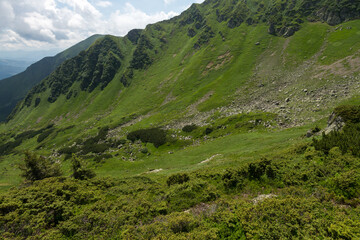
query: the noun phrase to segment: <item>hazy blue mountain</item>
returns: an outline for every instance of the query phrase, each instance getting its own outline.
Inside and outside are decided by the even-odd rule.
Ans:
[[[0,80],[10,77],[19,73],[25,70],[29,65],[33,63],[34,62],[28,61],[17,60],[5,59],[0,59]]]

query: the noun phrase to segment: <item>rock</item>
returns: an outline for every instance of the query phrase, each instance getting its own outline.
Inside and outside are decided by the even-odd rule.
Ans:
[[[255,45],[258,45],[256,46],[260,45],[260,42],[256,42]]]
[[[312,130],[308,130],[306,134],[306,137],[309,138],[313,136],[313,134]]]
[[[261,195],[260,195],[252,200],[253,204],[256,204],[265,200],[266,199],[268,199],[273,198],[278,196],[274,194],[263,194]]]
[[[290,98],[286,98],[285,101],[286,102],[290,102]]]
[[[268,31],[268,33],[272,35],[276,35],[276,30],[274,24],[272,24],[274,23],[270,24]]]
[[[334,113],[332,113],[329,118],[328,121],[328,125],[326,129],[324,130],[325,134],[328,134],[333,131],[339,131],[345,126],[345,122],[343,120],[341,116],[338,116]]]
[[[339,14],[335,12],[332,12],[328,13],[326,20],[326,22],[330,25],[335,26],[333,25],[337,25],[341,23],[341,20]]]
[[[283,35],[285,37],[289,37],[293,35],[294,35],[294,34],[296,30],[294,27],[287,27],[285,30],[285,31]]]

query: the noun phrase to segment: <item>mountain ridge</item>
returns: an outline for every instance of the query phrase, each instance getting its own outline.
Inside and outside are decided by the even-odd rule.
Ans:
[[[8,116],[14,108],[18,102],[24,98],[29,90],[54,70],[64,61],[67,59],[77,55],[80,51],[86,49],[94,41],[102,35],[95,35],[79,43],[60,53],[53,57],[46,57],[37,62],[32,64],[24,71],[16,75],[2,80],[0,84],[0,121],[5,121]]]

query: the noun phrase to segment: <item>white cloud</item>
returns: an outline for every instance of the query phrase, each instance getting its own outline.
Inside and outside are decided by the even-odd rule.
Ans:
[[[10,3],[4,1],[0,1],[0,14],[1,18],[0,25],[0,29],[5,26],[6,26],[12,22],[15,17],[15,15],[12,7]]]
[[[130,30],[136,28],[144,28],[147,24],[157,22],[178,15],[174,12],[160,12],[148,14],[136,8],[131,3],[126,3],[123,8],[104,16],[96,7],[100,7],[110,6],[111,2],[107,1],[95,1],[92,5],[89,0],[0,0],[0,51],[36,48],[42,49],[59,48],[66,48],[94,34],[109,34],[123,36]]]
[[[99,1],[95,4],[100,7],[105,8],[112,6],[112,3],[108,1]]]
[[[176,1],[177,0],[164,0],[164,3],[167,5]]]
[[[152,15],[149,15],[144,12],[137,9],[129,3],[126,3],[123,11],[117,11],[111,15],[109,20],[110,26],[110,32],[115,32],[119,35],[125,35],[129,31],[136,28],[145,28],[147,24],[153,23],[179,15],[173,11],[168,13],[162,12],[156,13]]]

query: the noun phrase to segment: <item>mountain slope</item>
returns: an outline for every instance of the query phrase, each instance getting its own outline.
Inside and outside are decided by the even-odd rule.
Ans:
[[[294,35],[286,38],[269,34],[270,22],[249,23],[245,21],[238,27],[229,26],[230,19],[226,21],[219,19],[218,12],[227,9],[238,9],[229,6],[243,7],[240,2],[228,1],[207,1],[199,6],[195,4],[187,11],[173,19],[148,26],[145,30],[133,30],[124,38],[107,36],[95,42],[88,50],[65,62],[32,90],[13,112],[9,122],[0,126],[3,136],[1,154],[18,153],[27,149],[42,149],[43,153],[59,152],[79,141],[79,148],[71,147],[71,152],[80,154],[87,146],[84,141],[95,136],[100,128],[109,128],[107,140],[114,141],[124,138],[133,130],[155,127],[177,132],[185,126],[198,125],[205,129],[226,117],[250,114],[246,119],[250,122],[259,122],[268,129],[285,128],[319,124],[320,120],[327,118],[333,108],[344,102],[357,102],[359,71],[359,42],[360,20],[352,20],[333,27],[326,23],[305,21],[308,15],[303,17],[304,21]],[[51,135],[47,138],[37,141],[36,136],[43,132]],[[24,141],[20,141],[22,135],[14,139],[7,137],[24,132]],[[128,152],[118,153],[128,160]],[[46,127],[54,125],[53,131],[47,131]],[[266,9],[272,9],[270,1]],[[252,5],[253,1],[249,1],[249,10]],[[319,12],[315,8],[310,12]],[[107,149],[103,144],[102,149]]]
[[[87,39],[60,53],[53,57],[47,57],[35,63],[30,66],[23,72],[16,75],[3,80],[0,83],[0,121],[5,121],[7,117],[11,112],[18,102],[23,99],[31,88],[33,87],[57,68],[64,61],[77,55],[82,51],[86,49],[97,39],[101,37],[101,35],[95,35]]]
[[[346,91],[338,88],[339,75],[329,76],[321,71],[337,61],[344,61],[351,56],[357,59],[358,44],[357,39],[358,24],[355,20],[337,28],[325,24],[309,22],[307,20],[326,20],[332,24],[358,17],[358,2],[346,1],[334,8],[327,1],[271,2],[250,1],[246,3],[233,1],[207,1],[201,5],[193,5],[190,9],[174,19],[149,26],[142,32],[131,32],[132,40],[128,37],[117,40],[123,43],[122,52],[128,52],[120,67],[114,66],[118,73],[113,81],[106,80],[100,89],[93,85],[91,91],[83,85],[85,80],[101,83],[102,60],[100,55],[95,56],[94,64],[100,64],[96,74],[78,69],[73,69],[71,78],[58,78],[56,74],[62,76],[63,72],[68,70],[66,66],[32,90],[20,108],[25,114],[16,114],[23,124],[39,123],[39,117],[45,123],[66,115],[73,121],[79,117],[83,119],[96,115],[101,117],[103,121],[111,121],[119,115],[126,118],[131,115],[139,116],[151,112],[151,118],[164,120],[161,124],[168,124],[174,119],[193,117],[191,121],[202,121],[208,117],[210,111],[216,111],[225,107],[224,111],[240,112],[258,109],[265,111],[274,111],[288,117],[297,117],[291,121],[296,124],[298,118],[309,120],[312,111],[317,111],[314,103],[331,107],[331,100],[326,95],[331,91]],[[304,101],[304,106],[299,110],[295,105],[296,101],[288,101],[285,108],[281,102],[288,98],[299,99],[303,93],[299,87],[312,92]],[[338,50],[336,40],[343,41],[347,48],[343,55],[331,56],[331,52]],[[74,91],[78,92],[79,106],[68,99]],[[320,75],[330,77],[332,83],[326,83],[331,90],[321,90],[322,85],[328,80]],[[298,30],[295,35],[287,39],[275,37],[267,32],[290,37],[290,28],[293,35]],[[352,64],[348,72],[356,74],[357,68]],[[59,84],[52,84],[54,77],[59,79]],[[350,89],[354,81],[349,81],[346,87]],[[80,56],[70,61],[82,61]],[[325,97],[321,98],[314,97],[315,93]],[[57,90],[57,85],[67,86]],[[335,22],[331,16],[339,16]],[[343,97],[347,97],[352,94],[346,93]],[[300,13],[294,17],[294,11]],[[100,104],[102,111],[97,111]],[[306,111],[299,116],[299,111]],[[198,119],[193,119],[196,112]],[[69,61],[68,66],[75,65]]]

